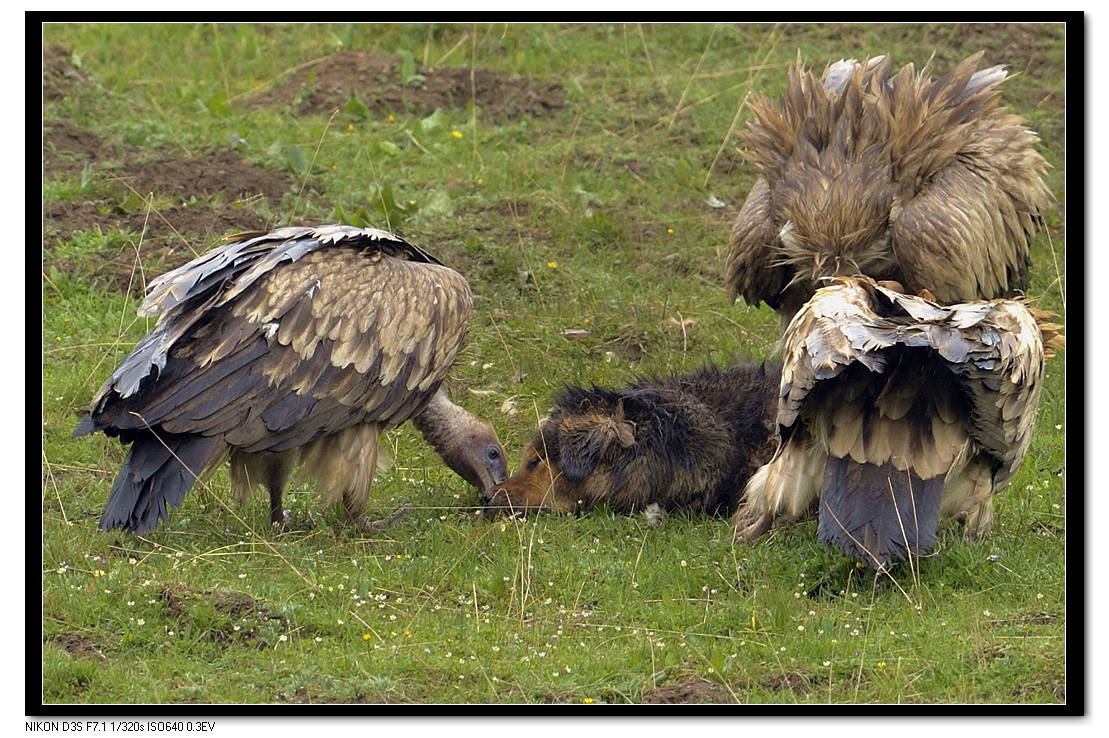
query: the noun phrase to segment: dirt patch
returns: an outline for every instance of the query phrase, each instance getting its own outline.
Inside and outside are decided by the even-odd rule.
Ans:
[[[93,640],[70,633],[43,637],[43,643],[53,643],[68,652],[72,657],[94,659],[104,661],[108,660]]]
[[[168,615],[175,618],[179,618],[183,616],[185,608],[183,601],[183,597],[189,593],[185,588],[168,584],[164,584],[160,594],[166,605]]]
[[[139,161],[137,152],[87,131],[72,121],[58,119],[43,123],[43,178],[49,182],[59,177],[84,178],[89,171],[88,200],[46,203],[43,212],[43,271],[73,272],[78,266],[52,255],[55,242],[70,239],[76,231],[120,231],[137,234],[133,245],[141,253],[146,277],[180,265],[225,234],[266,229],[273,225],[252,208],[264,199],[276,213],[284,197],[299,185],[290,174],[253,167],[228,149],[193,159],[167,158]],[[522,115],[549,116],[564,106],[564,90],[559,84],[534,85],[527,79],[488,70],[471,69],[415,67],[404,80],[404,65],[397,58],[357,52],[341,52],[302,68],[284,78],[279,85],[248,100],[245,105],[289,107],[297,114],[327,114],[349,102],[352,90],[367,108],[380,114],[401,113],[429,114],[438,108],[461,109],[475,101],[480,116],[500,121]],[[141,288],[134,249],[111,249],[92,257],[80,267],[98,287],[122,292]],[[94,83],[72,64],[72,54],[59,46],[43,51],[43,98],[56,101]],[[155,209],[145,207],[147,202],[164,203]]]
[[[89,83],[89,79],[71,64],[72,54],[61,46],[54,46],[43,50],[42,87],[43,102],[53,102],[68,96],[75,85],[84,85]]]
[[[133,148],[105,139],[70,120],[54,119],[42,122],[42,162],[44,182],[54,182],[60,177],[80,178],[87,200],[44,203],[42,221],[44,270],[52,266],[68,274],[75,266],[51,256],[57,239],[67,240],[77,231],[123,231],[139,234],[135,241],[145,256],[165,257],[165,264],[157,259],[146,268],[174,267],[203,251],[218,237],[230,233],[268,229],[272,224],[252,208],[264,200],[277,212],[285,195],[297,189],[297,180],[286,172],[265,170],[242,160],[234,151],[222,150],[192,159],[172,158],[151,159],[148,151],[141,154]],[[56,47],[44,50],[43,87],[47,99],[57,99],[74,93],[78,87],[92,82],[71,66],[69,52]],[[92,260],[95,281],[110,289],[126,290],[133,280],[134,253],[106,253]],[[147,208],[147,202],[164,203],[156,208]]]
[[[217,591],[212,595],[213,605],[217,611],[228,615],[239,616],[253,612],[256,608],[254,599],[243,593],[231,591]]]
[[[230,233],[265,229],[267,225],[265,218],[253,211],[231,206],[216,209],[200,207],[177,207],[152,210],[148,215],[145,208],[122,214],[115,206],[97,202],[52,202],[44,205],[43,239],[45,244],[53,243],[54,239],[69,239],[76,230],[112,229],[140,234],[142,241],[152,238],[183,240],[186,235],[199,234],[201,239],[186,239],[197,249],[203,249],[215,237]]]
[[[399,59],[362,52],[339,52],[286,76],[278,86],[248,99],[244,105],[251,107],[289,107],[296,115],[329,114],[346,106],[353,92],[365,107],[378,114],[430,114],[438,108],[463,110],[473,100],[479,116],[505,121],[521,115],[537,117],[552,115],[564,106],[565,90],[557,82],[535,86],[526,78],[492,70],[474,69],[464,68],[415,66],[413,74],[407,79],[402,78],[403,65]]]
[[[794,674],[774,675],[764,682],[764,686],[771,691],[780,692],[788,691],[796,695],[800,695],[808,693],[810,689],[808,678],[801,674],[793,673]]]
[[[651,704],[735,703],[736,699],[725,687],[717,683],[697,678],[683,680],[647,691],[642,695],[641,702]]]
[[[115,198],[90,202],[47,203],[44,207],[44,240],[52,235],[67,238],[75,231],[109,227],[141,232],[147,222],[149,235],[222,234],[232,230],[250,230],[265,227],[264,218],[244,207],[265,198],[274,208],[297,184],[288,173],[266,170],[243,161],[232,151],[224,150],[194,159],[163,159],[136,163],[127,161],[117,169],[96,172],[103,185],[97,192],[112,192]],[[74,175],[84,171],[85,166],[106,162],[111,155],[110,146],[99,137],[69,121],[55,120],[43,125],[43,177],[50,182],[58,171]],[[130,212],[120,212],[117,203],[151,196],[167,196],[185,203],[216,200],[216,207],[182,207],[162,208],[148,219],[144,208],[132,207]]]
[[[70,174],[80,174],[86,165],[104,159],[107,153],[104,141],[96,135],[79,127],[71,121],[63,120],[55,120],[43,125],[43,173],[48,178],[53,178],[53,172],[64,172]]]
[[[213,245],[225,234],[266,229],[270,226],[260,214],[241,208],[170,208],[152,212],[117,213],[97,203],[55,203],[44,205],[43,238],[43,273],[50,274],[52,269],[71,275],[78,267],[71,259],[54,256],[54,243],[68,239],[78,230],[124,231],[138,234],[127,247],[107,249],[87,257],[81,264],[82,278],[99,289],[142,296],[146,280],[184,264]]]
[[[134,163],[125,151],[123,164],[109,170],[103,167],[120,153],[109,142],[67,120],[51,120],[43,128],[43,180],[51,181],[59,174],[82,177],[87,167],[92,167],[91,200],[44,203],[42,224],[44,272],[52,267],[66,274],[76,268],[69,261],[52,257],[55,242],[70,239],[76,231],[119,231],[139,234],[133,241],[142,253],[148,275],[181,265],[225,234],[268,229],[272,224],[250,206],[265,200],[276,209],[285,195],[297,185],[290,174],[262,169],[240,159],[234,152],[226,150],[193,159],[164,159]],[[107,252],[90,258],[91,280],[103,289],[126,291],[135,287],[135,253],[126,250]],[[182,203],[169,207],[147,208],[147,204],[168,199]]]
[[[249,200],[263,196],[276,207],[295,182],[290,174],[262,169],[245,162],[232,151],[224,150],[201,158],[191,159],[164,159],[126,166],[123,170],[115,175],[122,185],[145,197],[150,194],[172,194],[185,200],[209,198],[223,194],[238,200]]]

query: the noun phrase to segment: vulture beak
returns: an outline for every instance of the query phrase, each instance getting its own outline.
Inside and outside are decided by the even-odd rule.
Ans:
[[[492,520],[500,516],[505,516],[511,518],[523,518],[530,513],[552,512],[550,506],[546,504],[545,500],[536,504],[517,498],[517,505],[513,501],[513,497],[507,488],[499,485],[484,492],[481,499],[483,517],[488,520]]]

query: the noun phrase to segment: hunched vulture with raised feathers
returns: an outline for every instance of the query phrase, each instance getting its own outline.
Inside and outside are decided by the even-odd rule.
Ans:
[[[1020,118],[1003,110],[996,87],[1007,77],[1002,66],[976,70],[984,53],[978,52],[933,83],[926,67],[918,76],[910,63],[892,77],[888,56],[858,63],[854,60],[832,63],[819,82],[798,62],[788,72],[788,88],[778,104],[759,94],[749,102],[755,117],[739,135],[745,146],[744,156],[757,167],[758,178],[734,224],[725,267],[726,287],[733,302],[740,294],[751,307],[765,302],[782,316],[782,328],[827,277],[863,274],[878,280],[896,280],[912,295],[927,289],[943,304],[1014,296],[1028,287],[1029,243],[1044,212],[1054,200],[1039,174],[1049,165],[1031,146],[1037,139]]]
[[[167,517],[168,506],[179,506],[196,479],[211,473],[230,457],[232,489],[241,503],[258,484],[269,491],[272,523],[282,522],[282,493],[297,467],[314,478],[325,505],[342,501],[350,518],[358,520],[383,453],[377,444],[381,432],[411,419],[451,468],[483,491],[507,478],[505,453],[492,427],[449,401],[442,384],[463,345],[472,311],[472,294],[465,279],[422,250],[385,231],[332,225],[281,228],[268,233],[246,233],[153,281],[138,315],[161,317],[99,391],[74,436],[100,431],[132,444],[100,521],[101,529],[124,528],[141,535]]]
[[[831,279],[791,320],[783,337],[783,366],[778,417],[780,440],[775,456],[747,482],[745,501],[734,517],[737,541],[757,539],[779,516],[800,517],[819,499],[819,539],[874,568],[883,568],[893,559],[921,553],[935,542],[938,516],[963,520],[968,537],[986,536],[993,522],[993,496],[1009,483],[1029,448],[1041,390],[1045,359],[1065,343],[1052,314],[1017,300],[978,301],[943,307],[863,277]]]

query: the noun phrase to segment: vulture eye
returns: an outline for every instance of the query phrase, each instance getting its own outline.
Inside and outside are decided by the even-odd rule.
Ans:
[[[488,462],[494,462],[498,461],[500,457],[500,453],[498,448],[494,446],[491,446],[487,448],[485,455]]]
[[[534,470],[538,468],[540,461],[539,457],[537,456],[530,459],[526,464],[527,470]]]

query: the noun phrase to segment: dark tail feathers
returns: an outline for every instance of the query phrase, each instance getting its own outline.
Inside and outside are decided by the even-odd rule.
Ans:
[[[112,490],[99,524],[101,530],[124,528],[140,536],[157,526],[160,521],[168,517],[167,503],[178,508],[200,472],[220,453],[223,442],[220,438],[188,434],[173,434],[144,431],[133,442]]]
[[[928,549],[935,541],[939,508],[944,479],[943,474],[924,481],[911,471],[898,471],[890,464],[878,465],[860,464],[848,458],[839,459],[829,456],[826,466],[819,512],[819,538],[823,543],[840,549],[857,560],[875,568],[884,569],[891,558],[906,559],[909,551],[917,555]]]

